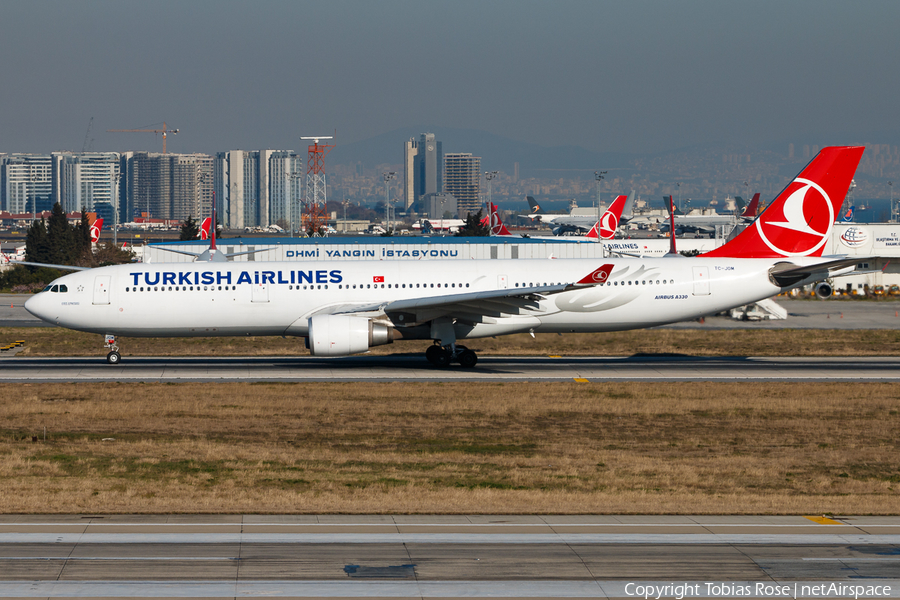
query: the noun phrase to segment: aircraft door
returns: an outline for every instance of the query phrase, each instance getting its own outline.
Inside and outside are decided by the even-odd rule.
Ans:
[[[110,284],[111,276],[96,276],[94,281],[93,300],[93,305],[108,305],[110,302]]]
[[[268,283],[261,283],[259,284],[254,284],[252,287],[252,302],[257,303],[262,303],[269,302]]]
[[[702,266],[704,267],[693,266],[693,278],[694,284],[693,295],[698,296],[710,294],[709,272],[708,267]]]
[[[508,289],[508,280],[507,275],[498,275],[498,289]]]

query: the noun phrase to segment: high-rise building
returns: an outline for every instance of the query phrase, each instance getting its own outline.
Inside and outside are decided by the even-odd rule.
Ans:
[[[125,204],[131,212],[127,217],[141,216],[182,221],[190,217],[199,219],[211,213],[213,181],[213,158],[203,154],[166,154],[139,152],[125,154],[122,161],[123,184],[122,189],[126,197]]]
[[[404,206],[407,212],[416,201],[415,174],[416,159],[418,144],[414,137],[404,143]]]
[[[24,214],[28,212],[40,212],[52,208],[53,198],[53,177],[52,156],[48,154],[8,154],[0,160],[0,208],[14,214]]]
[[[302,172],[302,163],[300,157],[291,151],[277,150],[245,151],[236,150],[217,154],[214,167],[217,204],[220,220],[227,228],[238,229],[257,226],[266,227],[280,220],[289,225],[299,223],[299,194]]]
[[[292,226],[299,227],[300,223],[300,202],[304,168],[302,157],[291,151],[269,151],[268,165],[269,169],[268,174],[269,224],[282,224],[288,228]]]
[[[480,207],[480,157],[476,157],[469,153],[449,153],[444,156],[444,192],[452,195],[456,198],[459,217],[464,219],[467,214],[478,211]]]
[[[414,178],[415,200],[417,201],[426,194],[433,193],[439,193],[443,191],[443,158],[442,143],[436,140],[435,133],[423,133],[418,141],[414,161]]]
[[[120,167],[120,155],[116,153],[88,153],[54,152],[52,156],[54,191],[53,189],[53,202],[59,202],[65,212],[94,212],[104,219],[111,228],[114,222],[114,212],[118,206],[119,198],[116,188],[116,181]]]

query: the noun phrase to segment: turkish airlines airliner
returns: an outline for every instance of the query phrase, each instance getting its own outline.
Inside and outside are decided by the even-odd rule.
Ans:
[[[669,256],[658,258],[476,260],[400,262],[318,262],[314,263],[254,262],[135,263],[84,270],[59,278],[26,302],[25,309],[41,319],[63,327],[106,335],[109,363],[120,362],[115,336],[171,337],[176,336],[280,335],[305,337],[313,356],[339,356],[365,352],[371,347],[405,339],[433,339],[425,358],[436,365],[474,366],[478,357],[457,340],[526,332],[597,332],[643,328],[697,318],[767,298],[785,290],[853,271],[860,257],[821,256],[864,147],[830,147],[822,150],[752,224],[725,245],[697,257]]]

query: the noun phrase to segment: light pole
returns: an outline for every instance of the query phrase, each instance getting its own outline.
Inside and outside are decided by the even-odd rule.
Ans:
[[[499,173],[499,171],[492,171],[488,172],[485,172],[485,178],[487,182],[488,186],[488,213],[490,214],[492,207],[492,179],[496,177]]]
[[[289,180],[288,187],[288,208],[290,223],[290,233],[289,237],[293,238],[294,228],[295,196],[294,192],[296,185],[296,181],[303,175],[302,171],[288,171],[288,176]]]
[[[896,210],[894,205],[893,192],[893,181],[888,181],[889,188],[890,192],[890,206],[892,221],[896,221],[899,216],[900,218],[900,211]]]
[[[343,226],[342,230],[345,234],[347,231],[347,207],[349,202],[345,199],[344,199],[342,203],[343,209]]]
[[[383,172],[383,177],[385,184],[385,192],[386,196],[385,205],[385,219],[388,230],[391,230],[391,210],[390,201],[389,182],[396,176],[396,172]]]
[[[113,176],[114,186],[112,191],[111,189],[111,201],[114,194],[115,201],[113,213],[114,219],[113,227],[114,247],[117,247],[117,235],[119,212],[119,202],[120,198],[119,189],[119,183],[121,176],[121,172],[116,171],[114,167],[113,172]]]
[[[601,192],[601,183],[608,171],[595,171],[594,176],[597,183],[597,220],[599,223],[601,214],[600,215]]]
[[[682,213],[683,211],[682,199],[681,192],[681,186],[680,182],[677,182],[676,185],[678,189],[679,195],[679,209]]]

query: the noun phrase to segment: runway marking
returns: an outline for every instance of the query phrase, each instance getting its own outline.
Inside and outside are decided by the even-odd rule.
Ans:
[[[566,533],[532,534],[380,533],[155,533],[1,533],[0,544],[272,544],[433,544],[562,545],[585,544],[653,544],[658,545],[681,544],[699,545],[718,544],[761,545],[900,545],[900,534],[875,535],[858,533],[836,534],[711,534],[620,533],[578,534]]]
[[[826,525],[844,525],[845,523],[822,516],[805,516],[805,518],[816,523]]]
[[[589,383],[589,380],[585,378],[574,378],[575,383],[576,382],[583,383]]]
[[[548,358],[562,358],[562,356],[560,355],[548,355]]]

